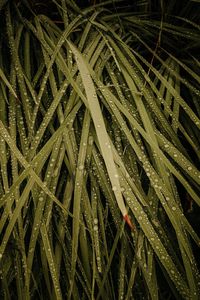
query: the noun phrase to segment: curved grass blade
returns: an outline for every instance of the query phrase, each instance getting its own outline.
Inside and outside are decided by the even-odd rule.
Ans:
[[[94,124],[100,147],[108,172],[109,176],[116,199],[123,216],[127,215],[127,211],[124,202],[120,189],[120,185],[115,164],[114,162],[112,150],[111,150],[108,136],[100,107],[96,93],[94,85],[91,78],[90,73],[84,60],[82,56],[78,50],[68,41],[70,47],[75,55],[78,67],[81,75],[87,98],[87,103],[85,103],[89,110]]]

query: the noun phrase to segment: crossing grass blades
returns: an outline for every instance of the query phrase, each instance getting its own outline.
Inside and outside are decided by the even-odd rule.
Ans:
[[[199,64],[196,50],[199,45],[199,26],[194,20],[185,18],[184,12],[176,17],[172,3],[168,11],[161,0],[161,13],[154,15],[149,2],[139,1],[130,11],[128,4],[122,9],[121,1],[95,2],[84,8],[79,8],[75,1],[48,1],[48,5],[32,1],[4,1],[0,0],[0,50],[0,217],[0,299],[7,299],[160,299],[199,299],[200,290],[199,259],[198,254],[200,242],[196,229],[200,202],[200,173],[199,168],[200,150],[200,87]],[[189,3],[199,9],[199,3]]]

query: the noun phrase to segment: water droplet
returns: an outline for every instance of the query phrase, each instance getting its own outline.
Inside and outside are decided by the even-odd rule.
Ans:
[[[85,169],[84,168],[84,165],[79,165],[78,169],[81,170]]]
[[[97,225],[98,223],[98,219],[96,217],[94,220],[94,224]]]

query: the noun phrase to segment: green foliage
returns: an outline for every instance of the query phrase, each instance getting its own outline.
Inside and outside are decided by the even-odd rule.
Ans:
[[[193,18],[186,19],[182,10],[178,16],[172,16],[174,7],[171,3],[167,8],[161,0],[156,16],[152,12],[156,2],[138,1],[134,13],[129,11],[128,5],[120,12],[121,1],[105,1],[80,9],[74,1],[49,1],[42,14],[42,3],[23,1],[0,1],[1,25],[0,46],[0,166],[0,295],[1,299],[168,299],[199,299],[200,289],[199,258],[195,253],[200,244],[199,238],[189,217],[198,214],[200,202],[200,173],[199,168],[200,150],[200,88],[199,64],[196,50],[199,46],[199,26]],[[193,7],[188,3],[188,13]]]

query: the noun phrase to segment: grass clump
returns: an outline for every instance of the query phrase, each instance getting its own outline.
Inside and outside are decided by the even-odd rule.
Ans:
[[[172,297],[179,299],[199,299],[199,258],[196,253],[199,243],[196,227],[200,201],[199,141],[200,113],[198,102],[200,94],[199,87],[200,80],[196,52],[199,36],[199,27],[193,19],[184,18],[184,10],[172,18],[173,5],[167,8],[161,5],[161,13],[153,14],[154,2],[150,5],[139,0],[133,12],[129,12],[128,2],[122,11],[120,1],[99,2],[82,9],[73,1],[51,1],[43,9],[41,3],[22,1],[0,1],[1,24],[0,89],[0,253],[1,299],[90,299],[168,299]],[[180,45],[188,45],[178,56]],[[194,11],[190,5],[187,12]],[[192,223],[190,216],[194,216]]]

